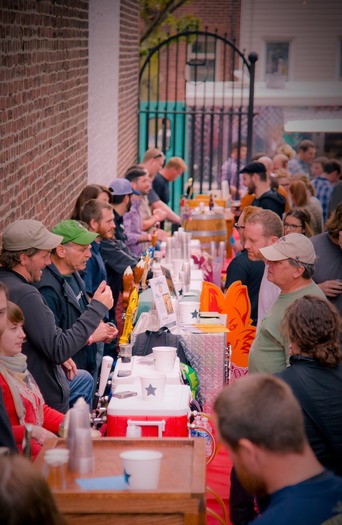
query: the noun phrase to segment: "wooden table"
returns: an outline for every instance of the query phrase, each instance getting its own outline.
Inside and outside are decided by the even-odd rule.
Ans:
[[[65,517],[68,524],[94,525],[161,524],[206,525],[205,501],[206,483],[205,440],[184,438],[140,439],[102,438],[93,440],[96,472],[83,476],[67,471],[67,490],[53,492],[58,507]],[[80,477],[96,477],[122,475],[122,469],[119,453],[131,448],[148,448],[163,452],[161,467],[159,487],[156,491],[83,491],[74,480]],[[65,441],[61,439],[47,441],[34,464],[41,470],[43,466],[43,456],[46,449],[57,447],[65,447]]]

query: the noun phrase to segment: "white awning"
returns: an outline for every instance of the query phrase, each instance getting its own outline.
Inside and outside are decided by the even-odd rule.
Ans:
[[[323,109],[318,109],[314,110],[310,108],[300,109],[289,111],[288,110],[284,112],[284,130],[287,132],[309,132],[342,133],[342,108],[332,108],[331,110]]]

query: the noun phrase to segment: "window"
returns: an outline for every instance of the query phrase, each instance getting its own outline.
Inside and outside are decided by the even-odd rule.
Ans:
[[[215,38],[202,36],[198,36],[195,41],[188,46],[188,51],[186,69],[186,79],[189,81],[196,82],[213,81],[217,80],[219,48],[219,43]]]
[[[289,42],[287,41],[285,42],[266,42],[266,76],[276,74],[283,76],[288,81],[289,61]]]

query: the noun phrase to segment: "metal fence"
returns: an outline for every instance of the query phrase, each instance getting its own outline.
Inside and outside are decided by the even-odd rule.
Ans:
[[[222,165],[229,157],[234,143],[238,144],[238,153],[243,142],[247,145],[247,162],[252,154],[253,125],[254,74],[257,57],[256,53],[250,53],[247,58],[228,37],[206,31],[187,31],[169,37],[150,50],[141,68],[140,75],[139,142],[140,158],[149,147],[158,147],[164,151],[167,159],[174,156],[182,157],[187,163],[188,171],[182,178],[175,181],[172,186],[171,207],[177,209],[184,185],[184,178],[192,177],[200,193],[220,186]],[[241,159],[237,157],[238,168]]]

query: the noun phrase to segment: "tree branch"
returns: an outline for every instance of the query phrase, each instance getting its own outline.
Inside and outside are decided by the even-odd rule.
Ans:
[[[168,14],[173,12],[184,4],[188,0],[179,0],[175,2],[175,0],[169,0],[165,5],[163,9],[157,13],[149,26],[142,35],[140,39],[140,45],[152,34],[154,30],[164,22]]]

